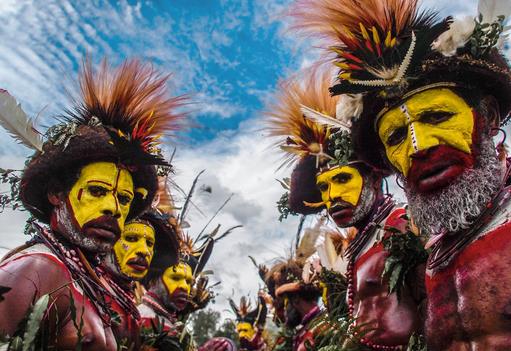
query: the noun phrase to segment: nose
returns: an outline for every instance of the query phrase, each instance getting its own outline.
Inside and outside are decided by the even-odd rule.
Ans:
[[[103,204],[103,209],[102,211],[103,215],[110,216],[115,217],[113,218],[119,219],[121,215],[120,210],[119,204],[116,195],[112,193],[108,195],[110,196],[105,196]]]

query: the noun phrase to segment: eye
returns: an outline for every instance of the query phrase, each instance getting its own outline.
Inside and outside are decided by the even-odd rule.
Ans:
[[[126,195],[119,194],[117,197],[118,197],[118,200],[121,205],[128,205],[131,201],[131,197],[130,197]]]
[[[150,240],[146,240],[147,246],[149,247],[153,247],[154,246],[154,242]]]
[[[326,192],[328,189],[328,184],[323,182],[317,184],[317,187],[320,192]]]
[[[89,186],[88,189],[89,193],[93,196],[96,197],[100,197],[104,196],[108,193],[108,189],[105,188],[100,186]]]
[[[405,126],[396,129],[391,132],[386,141],[387,145],[392,146],[398,145],[406,139],[408,132],[408,128]]]
[[[352,175],[348,173],[340,173],[334,177],[333,176],[333,180],[337,182],[338,183],[342,183],[340,184],[346,183],[350,180],[352,179]]]
[[[454,114],[455,113],[444,111],[428,111],[421,114],[420,119],[421,122],[431,124],[438,124],[445,121],[449,120]]]
[[[133,235],[130,235],[126,236],[124,240],[128,242],[136,242],[138,241],[138,237]]]

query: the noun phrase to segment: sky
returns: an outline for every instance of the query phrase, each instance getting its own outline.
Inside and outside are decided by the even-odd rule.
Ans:
[[[221,223],[224,229],[240,224],[244,226],[216,245],[208,267],[215,272],[211,282],[222,282],[216,289],[219,296],[211,307],[221,312],[224,317],[233,317],[226,310],[228,296],[238,300],[243,293],[253,296],[262,285],[247,255],[253,255],[258,262],[270,263],[271,259],[289,253],[299,220],[293,217],[280,224],[275,204],[284,191],[276,180],[289,175],[290,169],[277,170],[280,156],[262,130],[264,109],[271,100],[279,80],[309,66],[318,54],[309,41],[296,37],[286,26],[286,18],[282,15],[290,0],[180,0],[142,1],[0,0],[0,87],[15,96],[29,115],[35,117],[40,130],[52,124],[52,118],[69,105],[69,95],[76,91],[76,74],[86,54],[96,63],[105,57],[114,65],[132,56],[150,62],[162,72],[171,73],[171,90],[173,94],[189,94],[192,100],[190,119],[193,126],[165,145],[167,153],[176,148],[174,181],[187,193],[196,174],[205,169],[193,198],[194,204],[187,217],[190,234],[198,233],[230,195],[234,194],[231,200],[209,226],[208,230]],[[24,242],[23,230],[26,212],[6,210],[0,217],[0,254]],[[17,144],[4,132],[0,131],[0,168],[22,169],[29,150]],[[424,0],[422,6],[439,10],[442,15],[475,15],[477,0],[454,1]],[[174,189],[178,202],[183,199],[182,191]],[[206,187],[211,187],[211,192],[201,191]]]

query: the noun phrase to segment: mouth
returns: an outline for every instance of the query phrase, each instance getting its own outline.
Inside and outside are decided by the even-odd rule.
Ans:
[[[113,244],[120,236],[120,231],[116,225],[112,225],[108,223],[94,223],[86,227],[85,230],[89,236],[95,237],[99,239]]]
[[[420,174],[415,183],[415,185],[418,191],[424,193],[429,192],[440,189],[448,185],[454,180],[464,171],[465,167],[457,162],[450,161],[439,164],[429,168],[419,173]]]
[[[328,212],[332,218],[336,223],[340,223],[344,222],[353,216],[353,207],[347,204],[336,204],[330,208]]]
[[[146,260],[144,259],[130,259],[129,261],[128,259],[127,265],[135,271],[138,272],[143,272],[147,270],[148,268],[148,264]]]

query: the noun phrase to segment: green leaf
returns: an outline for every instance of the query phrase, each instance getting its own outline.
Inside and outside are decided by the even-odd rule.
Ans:
[[[34,350],[34,343],[46,310],[48,306],[49,299],[49,295],[45,294],[38,299],[34,305],[30,314],[28,318],[26,329],[23,338],[23,351]]]

